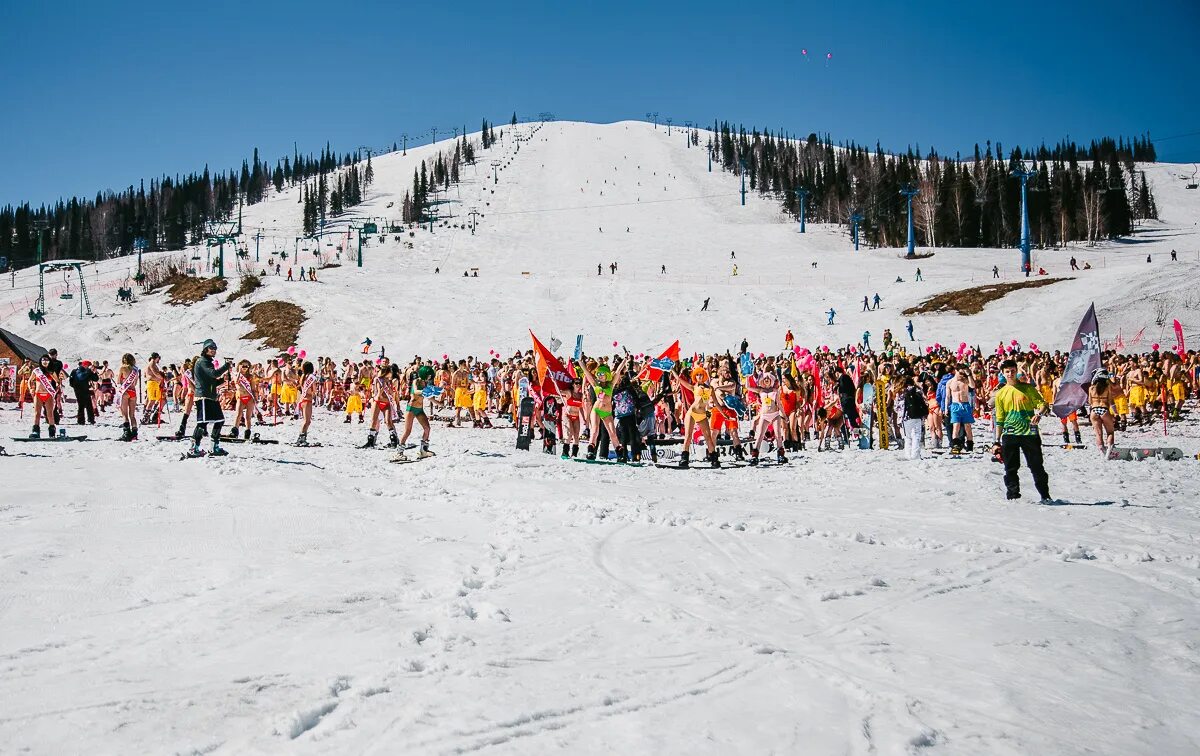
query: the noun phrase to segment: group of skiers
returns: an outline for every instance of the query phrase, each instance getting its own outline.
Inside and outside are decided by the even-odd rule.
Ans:
[[[196,356],[166,366],[155,352],[140,366],[132,354],[123,355],[115,371],[107,361],[83,360],[70,372],[53,352],[17,368],[18,400],[33,403],[33,435],[61,425],[63,388],[73,391],[79,424],[94,422],[95,415],[115,406],[122,418],[122,440],[137,440],[139,426],[180,415],[175,437],[184,439],[191,414],[196,418],[191,447],[198,456],[204,436],[212,435],[211,455],[222,455],[226,411],[235,413],[231,436],[248,441],[254,423],[299,422],[297,445],[306,445],[315,410],[369,425],[363,447],[375,446],[382,424],[389,430],[387,446],[408,448],[409,435],[419,426],[421,455],[429,454],[430,420],[488,429],[498,417],[515,427],[523,399],[532,399],[532,428],[539,430],[549,451],[560,443],[562,456],[633,462],[656,457],[663,446],[682,444],[678,466],[689,466],[691,443],[703,444],[707,462],[720,466],[719,446],[736,460],[758,465],[765,444],[778,463],[812,443],[819,450],[902,446],[910,457],[919,457],[926,444],[958,454],[974,450],[976,421],[989,419],[994,452],[1013,468],[1008,492],[1016,493],[1015,462],[1022,453],[1041,481],[1040,445],[1051,434],[1038,422],[1054,399],[1068,355],[1002,347],[986,356],[980,348],[909,353],[901,343],[887,338],[884,351],[872,351],[868,345],[809,351],[796,346],[790,331],[780,352],[754,355],[744,339],[738,351],[670,359],[617,354],[569,360],[570,386],[546,383],[533,351],[485,359],[415,358],[402,366],[383,357],[306,360],[303,350],[261,362],[217,360],[217,345],[208,339]],[[1198,391],[1200,360],[1196,353],[1152,352],[1132,356],[1108,352],[1087,385],[1087,404],[1057,421],[1064,445],[1082,445],[1080,421],[1091,424],[1099,450],[1111,448],[1118,430],[1181,417],[1185,401]]]

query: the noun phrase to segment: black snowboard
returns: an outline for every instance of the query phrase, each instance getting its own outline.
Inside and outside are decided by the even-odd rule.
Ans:
[[[519,415],[517,425],[518,433],[516,443],[516,449],[529,450],[532,437],[532,427],[533,415],[535,403],[531,397],[527,397],[521,400],[519,408]]]

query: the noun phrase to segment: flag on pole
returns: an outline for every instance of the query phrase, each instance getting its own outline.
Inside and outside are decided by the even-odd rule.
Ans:
[[[637,380],[642,381],[647,380],[657,382],[665,372],[669,372],[679,361],[680,355],[680,344],[678,340],[668,347],[659,357],[653,360],[638,373]]]
[[[550,393],[556,393],[562,395],[569,391],[572,385],[572,376],[555,355],[542,344],[530,330],[535,355],[538,378],[538,383],[544,395]]]
[[[1176,338],[1176,353],[1182,358],[1186,355],[1185,343],[1182,326],[1180,322],[1176,318],[1173,322],[1173,326]]]
[[[1085,405],[1087,401],[1087,388],[1095,371],[1101,366],[1100,340],[1098,330],[1098,324],[1093,303],[1085,314],[1077,330],[1068,359],[1052,408],[1055,415],[1060,418],[1065,418]]]

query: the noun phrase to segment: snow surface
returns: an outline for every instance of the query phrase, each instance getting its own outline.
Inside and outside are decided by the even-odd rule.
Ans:
[[[1200,511],[1195,498],[1200,426],[1174,426],[1168,443],[1189,453],[1183,462],[1104,463],[1094,451],[1046,450],[1052,490],[1072,505],[1004,501],[999,466],[983,459],[903,461],[899,452],[804,453],[786,468],[680,471],[583,465],[512,448],[512,431],[434,428],[435,459],[393,467],[387,451],[357,451],[364,429],[319,412],[310,437],[326,447],[231,446],[228,459],[179,461],[180,443],[117,443],[112,425],[86,429],[94,441],[66,445],[9,443],[28,428],[8,405],[0,408],[0,446],[33,456],[0,460],[0,752],[69,753],[706,753],[1185,754],[1200,751]],[[921,263],[926,283],[891,284],[914,267],[890,250],[852,252],[841,230],[813,225],[804,237],[765,199],[737,204],[735,176],[707,172],[703,153],[646,124],[548,124],[524,144],[482,202],[491,154],[513,154],[508,139],[469,170],[461,207],[489,202],[479,231],[418,231],[412,251],[371,242],[364,267],[325,270],[318,285],[271,280],[251,301],[286,297],[308,310],[300,345],[312,354],[349,354],[367,334],[393,354],[527,349],[527,331],[653,351],[678,337],[687,351],[730,347],[744,336],[766,351],[791,327],[802,344],[841,343],[904,325],[897,310],[937,291],[989,281],[992,262],[1016,269],[1016,250],[943,250]],[[1039,254],[1035,261],[1060,274],[1070,253],[1096,266],[1075,281],[1006,297],[977,316],[916,318],[921,343],[1019,339],[1064,348],[1087,302],[1096,299],[1104,338],[1154,325],[1151,298],[1164,291],[1182,300],[1195,284],[1199,192],[1184,191],[1173,166],[1147,166],[1164,217],[1127,243]],[[50,291],[49,325],[33,330],[25,319],[27,289],[0,290],[0,325],[61,350],[66,360],[156,349],[172,362],[212,335],[226,356],[255,356],[237,305],[167,306],[157,294],[126,308],[112,302],[129,260],[95,266],[97,318],[80,320]],[[400,198],[423,148],[376,159],[375,211]],[[247,227],[296,228],[300,209],[292,192],[247,210]],[[858,301],[878,288],[886,309],[859,315]],[[820,313],[832,305],[844,313],[830,329]],[[291,441],[295,425],[263,431]],[[1189,337],[1200,323],[1180,305]],[[736,249],[740,276],[730,277],[729,250]],[[596,262],[622,267],[597,279]],[[462,280],[461,269],[478,266],[481,278]],[[1153,430],[1130,441],[1163,443]]]

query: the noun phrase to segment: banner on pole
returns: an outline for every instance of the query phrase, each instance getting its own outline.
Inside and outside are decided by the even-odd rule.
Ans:
[[[1077,330],[1052,408],[1055,415],[1060,418],[1064,418],[1084,406],[1087,401],[1087,388],[1095,372],[1101,364],[1100,340],[1098,330],[1098,324],[1093,303],[1085,314]]]

